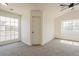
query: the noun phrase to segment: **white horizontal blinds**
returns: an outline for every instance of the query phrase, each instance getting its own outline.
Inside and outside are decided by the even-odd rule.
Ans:
[[[77,21],[73,21],[73,32],[78,32],[79,34],[79,20],[75,20]]]
[[[5,39],[5,17],[1,17],[0,15],[0,41],[4,41]]]
[[[15,19],[14,24],[15,28],[14,29],[15,33],[14,31],[15,37],[15,39],[19,39],[19,33],[20,35],[19,30],[20,30],[19,25],[20,27],[18,19]]]
[[[4,11],[1,12],[0,10],[0,13],[3,13],[1,14],[0,15],[0,42],[4,41],[13,40],[18,40],[19,38],[19,29],[18,31],[19,27],[19,23],[20,19],[19,21],[20,17],[20,16],[12,14],[7,12],[2,12]]]
[[[62,31],[65,32],[71,32],[72,30],[72,22],[70,21],[63,21],[62,24]]]
[[[73,34],[79,33],[79,20],[66,20],[62,22],[61,25],[61,32],[64,33],[68,33],[66,34],[71,33],[69,34],[75,33]]]

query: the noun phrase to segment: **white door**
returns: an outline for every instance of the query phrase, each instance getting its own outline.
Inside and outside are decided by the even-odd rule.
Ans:
[[[32,45],[42,44],[41,43],[41,17],[39,16],[32,16]]]

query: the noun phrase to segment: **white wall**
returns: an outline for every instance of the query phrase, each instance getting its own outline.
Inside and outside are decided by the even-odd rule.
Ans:
[[[21,38],[22,42],[27,43],[25,44],[31,45],[30,34],[30,20],[28,15],[28,17],[25,15],[23,15],[21,19]]]
[[[42,44],[45,44],[54,38],[54,33],[55,35],[54,30],[54,20],[52,16],[53,15],[49,13],[52,13],[48,11],[44,11],[43,14],[43,18],[42,31],[42,41],[43,39]]]
[[[56,38],[61,38],[70,40],[74,40],[79,41],[79,34],[75,34],[75,33],[69,35],[67,34],[62,35],[61,32],[61,22],[64,20],[79,20],[79,11],[77,10],[74,10],[70,11],[62,15],[55,19],[55,23],[56,21],[55,25],[56,31],[55,30],[56,36],[55,34]]]
[[[42,11],[43,16],[41,17],[43,18],[42,25],[42,45],[46,44],[47,43],[51,40],[54,39],[55,35],[54,37],[55,33],[54,22],[55,20],[54,19],[56,15],[57,12],[60,12],[58,11],[59,7],[58,9],[57,4],[41,4],[40,7]]]

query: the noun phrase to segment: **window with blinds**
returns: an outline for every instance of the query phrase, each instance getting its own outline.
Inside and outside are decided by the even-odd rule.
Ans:
[[[4,16],[0,16],[0,42],[10,40],[14,40],[18,39],[19,34],[18,31],[19,33],[18,28],[19,23],[17,18],[6,17]]]
[[[72,34],[79,33],[79,20],[66,20],[62,22],[61,25],[61,32],[64,33],[69,33],[71,34],[74,33]]]

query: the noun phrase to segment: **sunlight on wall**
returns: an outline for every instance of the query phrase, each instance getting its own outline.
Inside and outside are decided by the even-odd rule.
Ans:
[[[61,43],[68,44],[72,45],[79,46],[79,42],[75,42],[63,40],[60,40]]]

